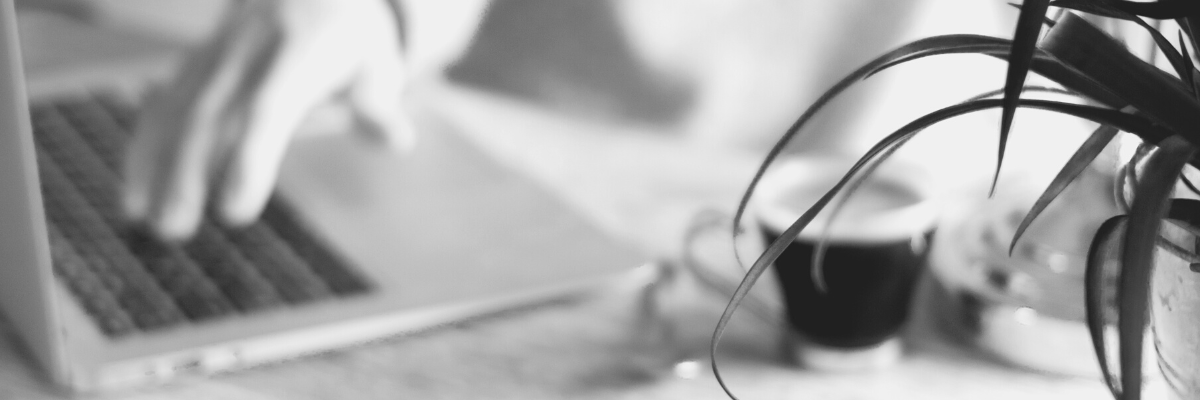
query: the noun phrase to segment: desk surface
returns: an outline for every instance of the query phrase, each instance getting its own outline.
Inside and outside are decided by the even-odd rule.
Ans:
[[[630,399],[725,398],[704,363],[695,379],[680,378],[671,372],[675,362],[692,356],[704,360],[708,339],[726,297],[700,289],[690,279],[679,279],[655,292],[660,304],[652,316],[643,305],[648,287],[614,288],[584,299],[517,310],[322,355],[206,378],[189,378],[161,387],[94,397],[101,399],[177,399],[200,398],[249,399],[397,398]],[[728,153],[682,143],[677,137],[640,128],[583,123],[493,95],[444,86],[415,91],[433,104],[455,104],[445,112],[462,114],[474,141],[505,162],[545,183],[610,232],[636,240],[666,259],[678,253],[683,230],[699,208],[730,209],[753,168],[758,155]],[[1099,381],[1050,377],[1010,368],[948,341],[931,327],[929,311],[919,311],[908,333],[909,354],[898,366],[879,372],[863,374],[830,374],[801,370],[788,362],[782,351],[783,331],[778,324],[745,316],[736,319],[724,342],[720,361],[727,380],[741,398],[906,399],[1028,399],[1103,398],[1107,393]],[[0,339],[0,399],[58,399],[70,397],[46,387],[10,341]],[[508,126],[502,135],[487,127]]]
[[[375,399],[415,398],[434,399],[721,399],[725,397],[706,370],[696,379],[682,379],[669,372],[680,351],[702,351],[720,301],[710,297],[673,310],[672,322],[687,331],[669,345],[642,330],[637,292],[615,291],[576,303],[551,305],[388,340],[330,354],[203,379],[191,379],[164,387],[98,397],[102,399],[321,399],[344,398]],[[787,363],[777,352],[778,327],[752,322],[740,322],[723,343],[728,350],[721,360],[725,376],[738,395],[745,399],[815,398],[826,399],[1025,399],[1104,398],[1105,390],[1098,382],[1047,377],[1006,368],[934,337],[911,337],[909,357],[890,370],[867,374],[825,374],[803,371]],[[0,351],[0,399],[60,399],[31,378],[32,373],[6,345]]]

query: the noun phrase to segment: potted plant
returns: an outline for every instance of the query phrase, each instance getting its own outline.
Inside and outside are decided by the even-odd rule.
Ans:
[[[1200,191],[1183,176],[1184,169],[1200,166],[1200,73],[1192,63],[1198,43],[1195,29],[1200,29],[1200,1],[1162,0],[1147,3],[1118,0],[1025,0],[1020,9],[1013,40],[977,35],[943,35],[918,40],[881,55],[840,80],[799,117],[768,154],[746,191],[733,222],[737,227],[762,175],[796,134],[801,134],[806,123],[826,104],[855,83],[898,64],[925,57],[949,54],[977,54],[993,57],[1009,63],[1004,89],[917,117],[876,144],[850,168],[843,178],[768,246],[749,269],[715,328],[710,349],[714,355],[720,338],[733,313],[762,274],[821,210],[847,198],[861,180],[923,129],[956,116],[991,109],[1001,109],[996,177],[1004,160],[1005,145],[1016,110],[1034,107],[1093,121],[1101,125],[1079,147],[1026,215],[1011,241],[1015,245],[1031,222],[1082,172],[1121,131],[1138,136],[1145,144],[1124,169],[1126,212],[1109,218],[1095,233],[1087,262],[1086,285],[1087,321],[1101,370],[1114,398],[1140,399],[1142,382],[1143,341],[1151,319],[1161,366],[1169,386],[1177,398],[1190,398],[1200,393],[1200,266],[1194,247],[1200,232],[1200,201],[1176,197],[1177,187],[1200,195]],[[1128,20],[1146,30],[1172,67],[1166,71],[1134,55],[1120,42],[1083,18]],[[1021,97],[1030,71],[1058,83],[1061,89],[1084,100],[1083,104]],[[1158,30],[1146,19],[1173,21],[1181,28],[1176,35]],[[720,385],[730,394],[714,362],[714,372]],[[1115,343],[1105,332],[1114,327],[1118,334]]]

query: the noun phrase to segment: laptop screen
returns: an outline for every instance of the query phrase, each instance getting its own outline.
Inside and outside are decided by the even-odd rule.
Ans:
[[[22,338],[33,357],[45,368],[55,374],[61,374],[65,364],[62,357],[62,339],[56,326],[57,310],[54,306],[55,296],[38,176],[18,36],[13,0],[0,0],[0,228],[0,308],[14,330]]]

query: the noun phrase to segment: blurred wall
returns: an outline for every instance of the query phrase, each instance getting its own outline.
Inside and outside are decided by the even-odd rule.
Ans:
[[[999,1],[905,0],[495,0],[464,58],[450,69],[450,75],[460,81],[503,92],[579,115],[671,126],[691,140],[717,146],[762,149],[770,145],[817,96],[845,74],[884,51],[916,38],[939,33],[977,33],[1004,36],[1016,10]],[[812,122],[811,134],[798,139],[797,148],[860,152],[900,118],[913,118],[922,105],[951,103],[992,88],[969,73],[973,67],[951,64],[922,66],[926,70],[900,78],[884,75],[851,92]],[[886,104],[890,94],[913,89],[895,85],[896,80],[922,82],[915,91],[897,104]]]
[[[203,39],[215,26],[224,7],[233,0],[82,0],[91,3],[97,7],[98,15],[104,23],[151,31],[175,39],[194,41]]]
[[[430,64],[434,73],[461,53],[463,57],[447,69],[449,75],[460,82],[500,92],[573,115],[625,123],[656,125],[690,142],[721,148],[765,150],[819,94],[848,72],[886,50],[906,42],[934,34],[969,33],[1009,37],[1016,10],[1002,1],[918,0],[492,0],[485,11],[486,0],[403,0],[408,12],[412,55],[417,64]],[[812,122],[808,131],[797,139],[793,151],[861,153],[879,138],[918,115],[1002,85],[1004,64],[983,56],[952,56],[905,65],[873,78],[846,94]],[[229,0],[32,0],[68,2],[87,1],[99,6],[102,21],[149,29],[170,36],[198,41],[210,30]],[[938,158],[990,168],[990,161],[976,159],[994,157],[994,116],[979,116],[948,124],[938,139],[913,141],[913,158]],[[968,129],[979,134],[960,134]]]

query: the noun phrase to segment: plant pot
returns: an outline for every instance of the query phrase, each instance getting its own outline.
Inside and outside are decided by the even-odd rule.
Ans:
[[[1169,400],[1200,399],[1200,274],[1191,270],[1188,262],[1163,250],[1159,250],[1152,279],[1150,306],[1152,338],[1156,349],[1158,365],[1168,389]],[[1193,243],[1196,239],[1179,228],[1167,224],[1163,233],[1176,244]]]

